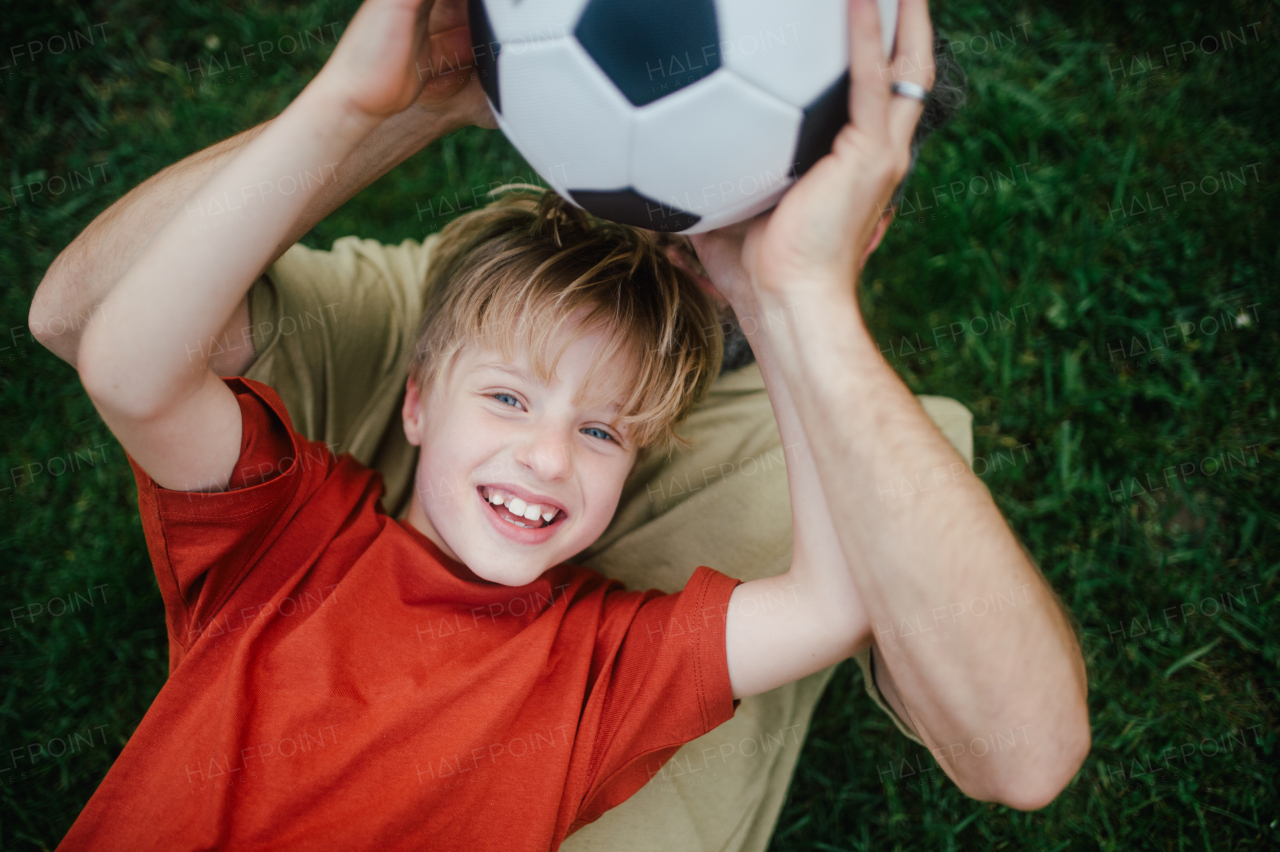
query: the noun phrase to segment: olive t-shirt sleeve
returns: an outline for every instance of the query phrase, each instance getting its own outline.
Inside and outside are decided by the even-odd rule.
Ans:
[[[864,682],[864,689],[866,693],[881,710],[889,717],[900,732],[909,739],[921,745],[925,744],[905,721],[900,718],[880,691],[875,679],[874,667],[871,657],[871,648],[868,647],[853,657],[862,671]]]
[[[438,236],[432,234],[423,242],[408,239],[395,246],[353,236],[339,238],[328,252],[294,244],[270,267],[249,292],[251,335],[257,358],[245,376],[271,386],[281,398],[298,432],[311,440],[324,442],[336,454],[348,453],[382,473],[387,490],[384,507],[394,515],[406,500],[413,472],[414,450],[404,438],[400,415],[409,362],[425,300],[426,271]]]

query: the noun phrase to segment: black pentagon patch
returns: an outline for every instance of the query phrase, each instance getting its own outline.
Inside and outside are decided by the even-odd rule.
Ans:
[[[820,159],[831,151],[835,137],[849,120],[848,105],[850,79],[847,71],[805,109],[794,159],[794,173],[797,180]]]
[[[573,201],[592,214],[604,219],[652,231],[675,232],[686,230],[700,221],[700,216],[667,206],[643,195],[629,187],[624,189],[608,191],[588,190],[570,190],[569,194]]]
[[[495,112],[501,113],[498,79],[497,62],[501,47],[491,26],[483,0],[468,0],[467,5],[470,31],[473,44],[474,63],[483,90],[489,99]]]
[[[575,36],[603,71],[634,106],[642,106],[698,81],[720,67],[716,18],[714,0],[590,0],[575,29]]]

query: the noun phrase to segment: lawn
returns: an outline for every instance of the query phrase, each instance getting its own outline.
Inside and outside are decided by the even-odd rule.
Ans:
[[[1089,672],[1093,749],[1076,778],[1051,806],[1030,814],[965,798],[924,751],[898,736],[865,696],[856,665],[844,664],[820,704],[771,847],[778,849],[1244,850],[1280,848],[1277,741],[1280,429],[1274,373],[1280,363],[1280,212],[1277,208],[1279,8],[1275,2],[1059,2],[1034,4],[935,2],[935,22],[969,74],[969,107],[924,149],[900,216],[866,270],[863,309],[884,353],[915,392],[954,396],[974,411],[977,471],[1080,625]],[[320,67],[357,3],[107,1],[6,4],[0,20],[0,312],[0,850],[54,848],[122,748],[167,676],[163,612],[136,514],[135,487],[123,453],[88,402],[73,371],[34,342],[25,326],[31,296],[52,259],[111,201],[168,164],[278,113]],[[323,221],[304,241],[321,248],[350,233],[392,242],[438,230],[479,187],[532,174],[500,134],[469,129],[440,140]]]

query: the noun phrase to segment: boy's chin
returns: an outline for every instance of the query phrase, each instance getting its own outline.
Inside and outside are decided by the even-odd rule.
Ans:
[[[482,535],[457,550],[460,561],[477,577],[485,581],[512,587],[524,586],[536,580],[549,569],[563,561],[557,548],[539,547],[538,553],[530,552],[535,549]]]
[[[475,565],[466,563],[470,571],[482,580],[506,586],[517,587],[526,585],[534,581],[554,565],[529,562],[524,560],[512,561],[493,559],[477,559]]]

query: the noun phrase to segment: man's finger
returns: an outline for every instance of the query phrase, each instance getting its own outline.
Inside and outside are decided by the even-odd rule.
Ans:
[[[933,49],[933,33],[926,0],[900,0],[897,36],[892,76],[894,80],[902,80],[919,84],[927,91],[931,90],[936,77],[936,65]],[[889,133],[891,144],[897,147],[908,146],[923,109],[923,103],[909,97],[895,96],[889,107]]]
[[[430,12],[430,21],[429,32],[436,33],[468,25],[468,18],[466,4],[463,0],[435,0]]]
[[[889,86],[892,79],[892,69],[883,52],[879,15],[875,0],[849,0],[848,12],[850,47],[850,68],[851,78],[849,112],[852,122],[861,132],[887,138],[887,119],[890,95]]]

